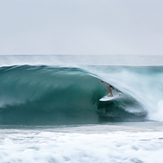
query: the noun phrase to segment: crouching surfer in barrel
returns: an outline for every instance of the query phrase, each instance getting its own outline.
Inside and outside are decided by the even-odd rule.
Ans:
[[[116,90],[116,91],[120,92],[120,91],[111,85],[107,83],[106,84],[106,85],[110,93],[108,96],[109,97],[113,97],[112,89]],[[105,82],[101,80],[102,84],[103,83]]]

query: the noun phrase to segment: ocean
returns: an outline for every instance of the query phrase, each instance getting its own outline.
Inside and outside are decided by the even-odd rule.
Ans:
[[[162,155],[163,151],[163,56],[141,55],[0,55],[0,142],[0,163],[85,163],[161,163],[163,159]],[[99,101],[99,99],[109,93],[106,84],[107,82],[123,93],[117,98],[110,101]],[[105,81],[103,84],[101,80]]]

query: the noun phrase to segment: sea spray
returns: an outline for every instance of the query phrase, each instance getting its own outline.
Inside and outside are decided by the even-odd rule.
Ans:
[[[161,66],[136,66],[138,67],[130,66],[132,67],[126,66],[89,66],[84,68],[94,74],[95,74],[100,78],[113,85],[123,92],[126,95],[130,96],[136,100],[146,111],[148,115],[147,114],[147,119],[151,120],[162,121],[163,121],[162,117],[161,119],[156,117],[156,113],[160,113],[162,112],[157,110],[161,110],[162,104],[160,104],[163,98],[163,86],[162,88],[163,82],[163,67]],[[130,106],[131,110],[135,110],[135,106]]]

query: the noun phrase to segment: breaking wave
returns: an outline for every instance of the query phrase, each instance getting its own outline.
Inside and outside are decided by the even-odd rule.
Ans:
[[[151,75],[155,75],[156,79],[162,75],[162,67],[157,68],[123,67],[95,66],[83,68],[64,67],[42,66],[34,66],[25,65],[19,66],[0,67],[0,124],[4,124],[11,125],[9,124],[34,125],[73,124],[87,124],[114,121],[114,122],[121,121],[143,121],[153,116],[157,121],[157,115],[158,109],[155,109],[155,112],[150,112],[150,108],[143,97],[149,95],[145,91],[151,82]],[[104,102],[99,101],[100,98],[109,93],[105,84],[100,82],[101,78],[115,86],[123,92],[121,96],[115,100]],[[156,87],[154,93],[160,94],[163,91],[160,88],[161,82]],[[112,79],[110,80],[106,77],[106,73]],[[140,89],[138,93],[137,87],[138,83]],[[155,104],[161,100],[156,101],[156,95],[155,97]],[[143,82],[136,81],[140,78]],[[142,87],[142,83],[146,84],[146,86]],[[134,83],[130,81],[134,79]],[[143,93],[142,97],[139,93],[140,93]],[[149,83],[144,83],[146,80]],[[159,108],[162,107],[160,103]]]

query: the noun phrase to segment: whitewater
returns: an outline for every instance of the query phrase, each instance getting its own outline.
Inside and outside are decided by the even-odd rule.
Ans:
[[[56,163],[66,162],[77,163],[81,162],[108,163],[162,163],[163,140],[163,56],[148,56],[100,55],[17,55],[5,55],[0,57],[0,138],[0,163],[12,163],[25,162]],[[123,93],[115,100],[104,102],[98,100],[109,93],[106,84],[108,82]],[[102,79],[105,83],[101,83]]]

